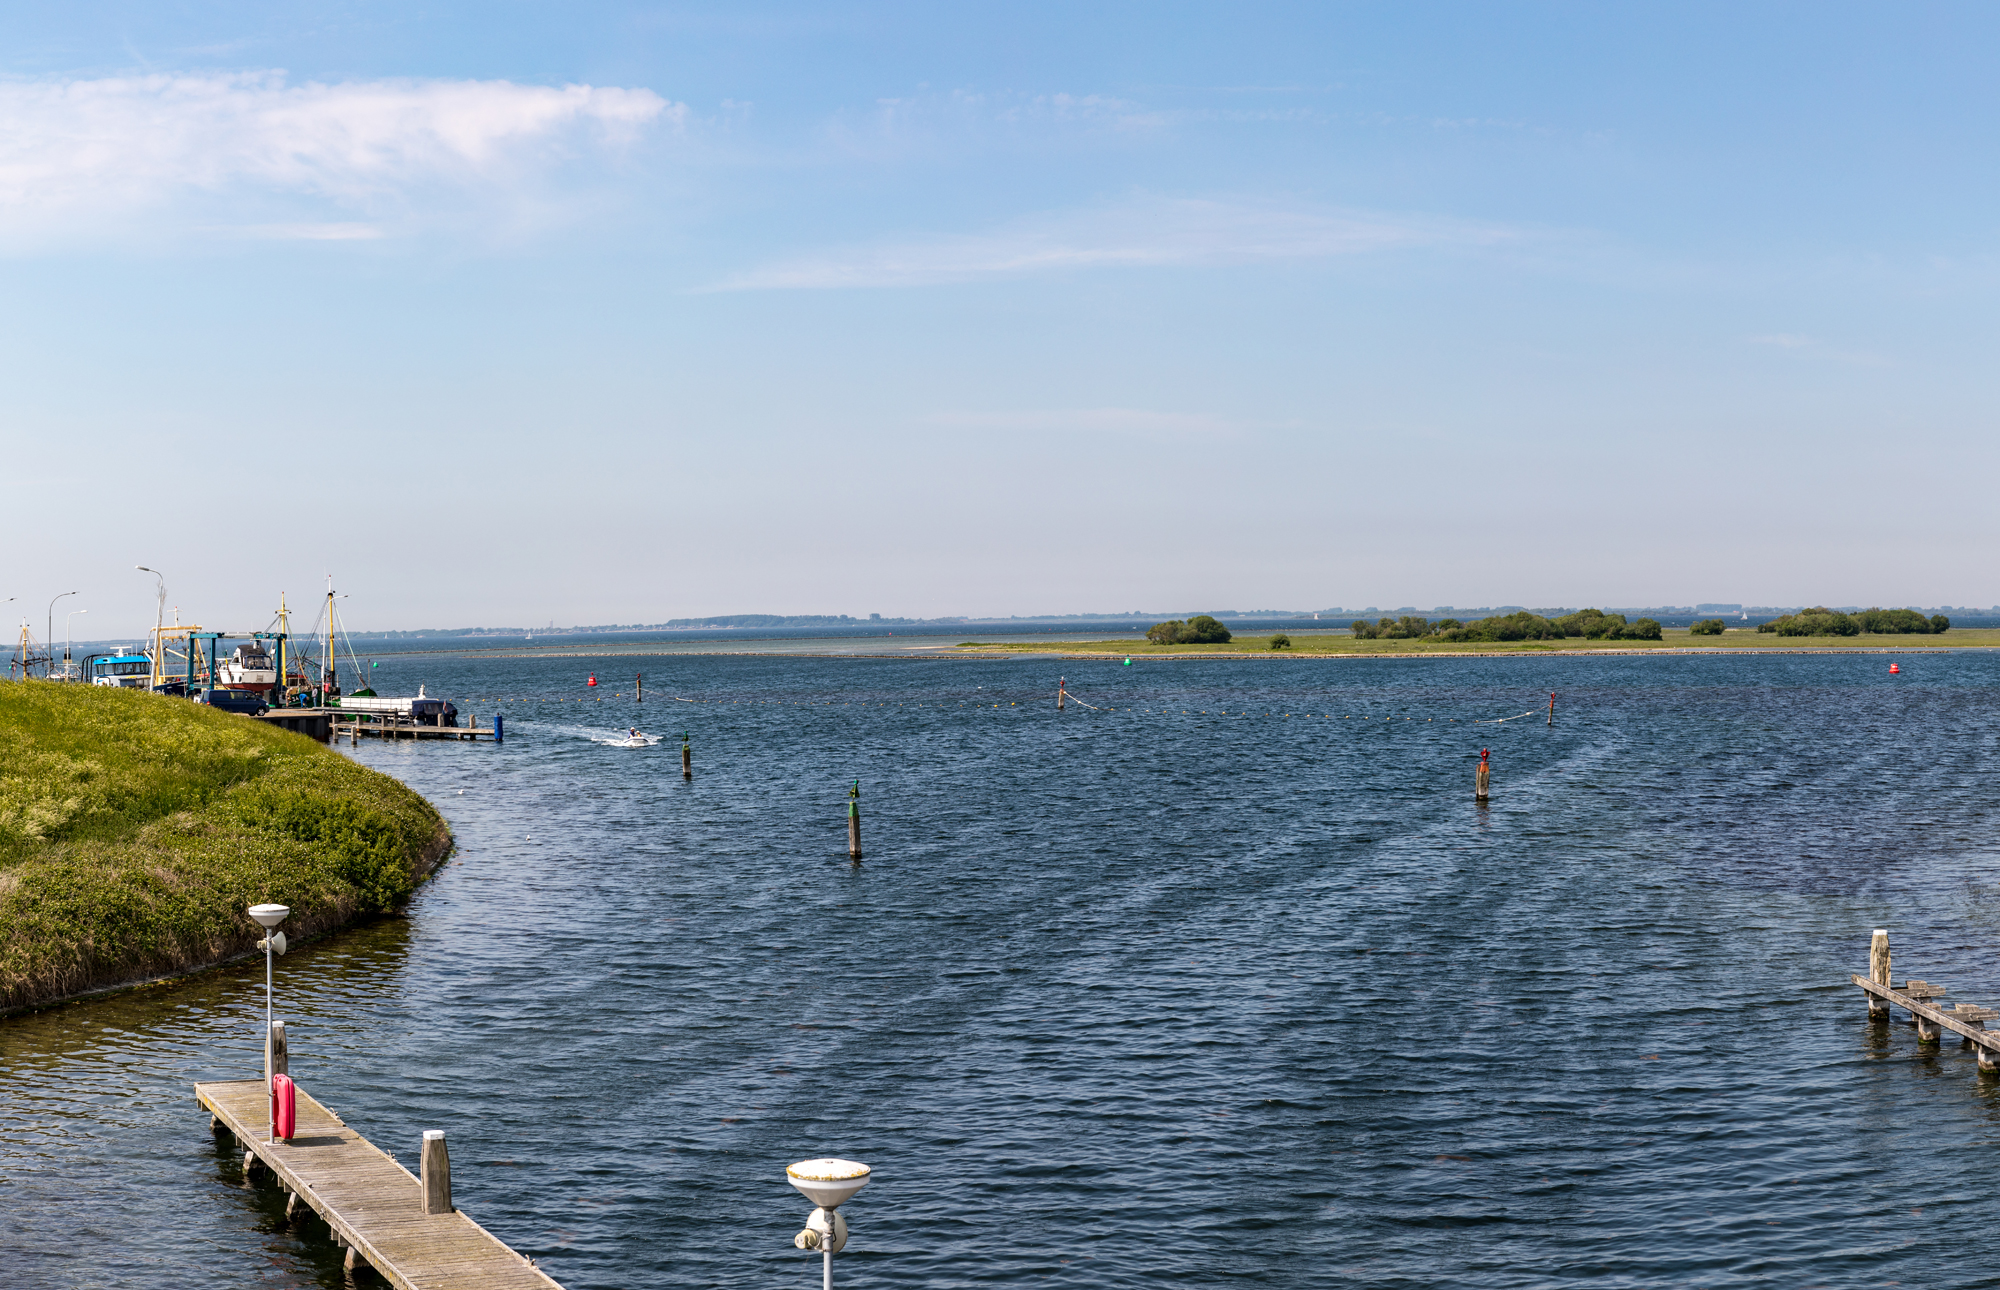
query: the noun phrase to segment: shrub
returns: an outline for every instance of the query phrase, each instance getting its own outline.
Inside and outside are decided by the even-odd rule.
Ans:
[[[1913,610],[1871,608],[1852,616],[1863,632],[1879,634],[1927,634],[1932,632],[1934,621]]]
[[[1942,614],[1933,616],[1929,619],[1931,632],[1941,634],[1948,630],[1950,626],[1950,621],[1948,617]]]
[[[1719,618],[1713,618],[1695,622],[1690,629],[1692,635],[1722,635],[1725,629],[1723,620]]]
[[[1147,632],[1147,641],[1157,644],[1192,644],[1225,643],[1231,640],[1231,632],[1211,615],[1198,615],[1189,620],[1170,620],[1157,624]]]
[[[1280,633],[1270,637],[1269,648],[1273,650],[1291,649],[1292,642],[1288,635]]]
[[[1823,635],[1850,636],[1859,634],[1863,628],[1852,616],[1820,606],[1807,609],[1793,615],[1786,615],[1759,626],[1759,632],[1771,632],[1783,636],[1819,636]]]

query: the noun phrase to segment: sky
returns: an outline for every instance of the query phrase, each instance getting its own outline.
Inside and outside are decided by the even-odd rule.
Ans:
[[[153,620],[156,568],[184,622],[249,631],[336,582],[354,629],[643,622],[737,612],[945,616],[1340,605],[1991,604],[2000,168],[1994,165],[2000,10],[1978,5],[1738,4],[187,4],[8,4],[0,21],[0,596],[42,636],[51,596],[81,638],[133,635]]]

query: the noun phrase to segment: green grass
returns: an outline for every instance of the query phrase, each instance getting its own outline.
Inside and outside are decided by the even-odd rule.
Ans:
[[[1314,635],[1291,633],[1291,649],[1271,651],[1270,636],[1238,636],[1224,645],[1159,645],[1130,640],[1047,643],[963,642],[959,649],[1013,653],[1149,655],[1263,655],[1503,654],[1565,651],[1726,649],[1730,650],[1871,649],[1877,650],[2000,647],[2000,629],[1953,629],[1941,635],[1862,635],[1851,637],[1787,637],[1741,629],[1730,629],[1720,636],[1694,636],[1686,629],[1664,629],[1662,641],[1593,641],[1580,638],[1544,641],[1454,643],[1419,639],[1357,640],[1347,633]]]
[[[250,947],[261,933],[243,910],[265,900],[292,906],[287,937],[298,940],[365,914],[397,908],[449,839],[432,805],[406,787],[300,735],[193,703],[131,690],[35,681],[0,682],[0,1012],[46,1002],[86,990],[203,965]]]

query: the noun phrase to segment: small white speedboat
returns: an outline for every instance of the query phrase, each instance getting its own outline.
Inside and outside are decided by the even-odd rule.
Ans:
[[[651,741],[648,737],[642,734],[634,728],[630,728],[627,739],[620,741],[613,741],[610,745],[616,747],[641,748],[649,746]]]

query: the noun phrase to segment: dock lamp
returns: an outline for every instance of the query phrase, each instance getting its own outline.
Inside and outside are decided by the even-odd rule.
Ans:
[[[787,1181],[818,1206],[809,1217],[805,1228],[794,1237],[794,1247],[804,1250],[820,1249],[823,1256],[823,1290],[833,1290],[833,1255],[845,1246],[848,1227],[836,1208],[855,1194],[870,1180],[871,1172],[868,1165],[843,1159],[821,1158],[789,1165],[786,1170]]]
[[[260,904],[249,907],[248,914],[266,930],[266,936],[256,944],[266,952],[267,977],[266,990],[267,1014],[265,1033],[266,1069],[267,1085],[272,1077],[270,1052],[272,1029],[272,967],[274,955],[283,955],[287,948],[284,933],[271,931],[290,914],[288,906],[276,904]]]

